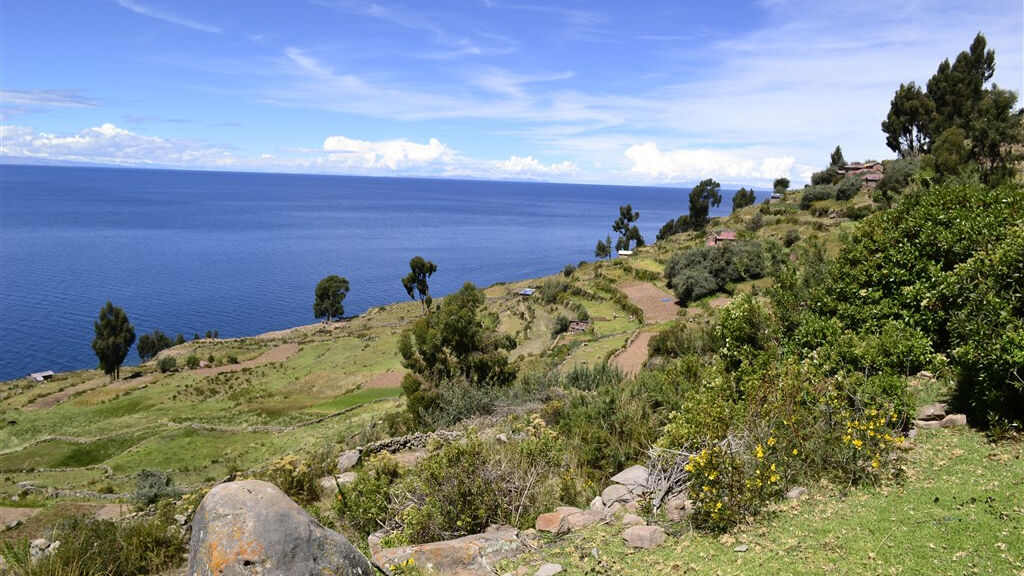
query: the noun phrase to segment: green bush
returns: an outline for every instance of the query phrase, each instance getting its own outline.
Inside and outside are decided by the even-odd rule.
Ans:
[[[186,367],[190,369],[194,369],[199,367],[200,361],[198,357],[194,355],[188,355],[185,360]]]
[[[165,473],[156,470],[142,469],[135,475],[136,487],[132,497],[139,505],[144,507],[154,504],[160,500],[178,496],[181,492],[173,486],[171,478]]]
[[[158,370],[162,373],[166,373],[175,370],[177,366],[177,362],[175,357],[166,356],[159,359],[157,363]]]
[[[271,463],[268,468],[259,474],[260,478],[274,484],[292,499],[301,504],[308,505],[318,500],[321,496],[320,479],[330,474],[333,465],[327,457],[325,452],[316,457],[311,457],[304,460],[293,454],[289,454]]]
[[[564,293],[569,289],[570,285],[567,281],[562,278],[552,277],[544,280],[535,296],[542,302],[546,304],[551,304],[557,301],[560,295]]]
[[[576,266],[571,264],[567,264],[562,271],[563,276],[567,278],[571,277],[577,268]]]
[[[845,201],[851,199],[861,190],[863,184],[860,176],[853,174],[845,176],[836,187],[835,192],[835,196],[838,201]]]
[[[554,325],[552,329],[552,336],[556,336],[565,332],[568,330],[570,323],[570,319],[563,315],[559,315],[555,320]]]
[[[720,291],[728,284],[762,277],[771,271],[775,257],[765,245],[758,241],[736,241],[713,247],[702,247],[685,250],[674,255],[665,266],[665,277],[669,279],[669,287],[673,289],[680,302],[686,303]]]
[[[799,231],[795,228],[791,228],[786,231],[783,240],[783,245],[788,248],[793,246],[795,244],[800,240],[800,235]]]
[[[825,200],[835,199],[836,194],[836,190],[834,186],[827,184],[807,187],[801,197],[799,206],[801,210],[809,210],[814,202]]]
[[[139,519],[123,522],[76,517],[59,523],[48,538],[61,543],[54,553],[34,562],[30,557],[28,541],[5,541],[0,548],[3,556],[16,574],[28,576],[139,576],[158,573],[180,565],[187,550],[186,540],[182,532],[156,519]]]
[[[695,355],[699,357],[707,357],[719,351],[723,344],[721,337],[721,333],[716,326],[704,324],[695,326],[684,322],[677,322],[670,325],[652,338],[649,345],[649,355],[656,356],[678,358],[688,355]]]
[[[382,528],[395,526],[391,512],[390,489],[401,476],[401,470],[395,458],[386,452],[373,455],[359,472],[355,481],[342,486],[335,501],[334,507],[341,525],[355,532],[360,540]]]

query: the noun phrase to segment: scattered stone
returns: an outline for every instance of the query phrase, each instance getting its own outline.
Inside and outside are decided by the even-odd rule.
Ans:
[[[609,486],[602,492],[601,497],[604,503],[608,506],[610,506],[616,503],[626,503],[631,501],[635,498],[627,486],[619,484],[614,484]]]
[[[795,486],[785,493],[785,498],[791,500],[795,500],[799,499],[804,496],[807,492],[807,488],[802,486]]]
[[[500,433],[496,436],[496,440],[503,443],[508,443],[509,441],[508,435],[504,433]]]
[[[634,500],[629,502],[624,505],[625,510],[630,513],[635,513],[639,512],[641,505],[640,501]]]
[[[686,494],[679,494],[668,499],[665,503],[663,508],[665,512],[667,519],[671,521],[680,521],[685,516],[693,512],[693,502],[688,498]]]
[[[337,457],[337,468],[339,473],[345,472],[358,464],[361,456],[361,451],[358,449],[352,449],[344,452]]]
[[[562,572],[563,572],[563,568],[560,564],[548,563],[544,563],[534,574],[534,576],[553,576]]]
[[[915,427],[910,429],[906,435],[907,439],[911,440],[915,439],[919,432],[918,428]]]
[[[16,502],[20,501],[20,496],[17,494],[16,494],[11,497],[11,501]]]
[[[591,549],[591,556],[596,560],[600,559],[599,558],[599,552],[597,548],[596,547]]]
[[[647,522],[641,517],[637,515],[627,513],[621,518],[621,523],[627,526],[632,526],[643,525]]]
[[[531,528],[520,532],[519,536],[522,543],[531,548],[535,549],[540,547],[540,541],[538,532],[534,529]]]
[[[173,517],[177,525],[182,526],[184,526],[187,522],[187,518],[186,516],[181,514],[178,514]]]
[[[335,494],[338,490],[338,486],[353,482],[358,478],[358,473],[349,471],[332,476],[327,476],[320,479],[319,484],[322,490],[323,490],[329,494]]]
[[[946,404],[937,402],[935,403],[930,403],[922,406],[918,413],[917,420],[924,421],[931,421],[942,420],[946,415]]]
[[[453,576],[493,576],[495,572],[494,567],[502,560],[515,557],[525,550],[516,531],[508,527],[488,533],[472,535],[449,541],[385,549],[373,555],[374,562],[385,568],[411,561],[414,566],[419,566],[429,573],[441,574]],[[371,572],[366,572],[364,576],[370,576]]]
[[[580,513],[581,509],[570,507],[560,507],[552,512],[539,515],[536,521],[535,526],[536,530],[556,534],[568,533],[571,529],[569,518],[571,516]]]
[[[936,429],[941,427],[941,421],[931,420],[933,421],[914,420],[913,424],[916,428],[923,429]]]
[[[956,427],[962,427],[967,426],[967,420],[966,415],[960,414],[951,414],[944,417],[938,425],[943,428]]]
[[[381,543],[383,537],[387,535],[388,531],[385,529],[381,529],[367,536],[367,542],[371,557],[377,555],[383,548]]]
[[[915,375],[915,379],[916,378],[923,380],[935,380],[935,377],[933,373],[929,371],[921,371]]]
[[[628,545],[635,548],[651,549],[659,545],[665,541],[666,535],[665,530],[658,526],[633,526],[628,528],[623,532],[622,536]]]
[[[749,549],[748,545],[744,544],[740,544],[734,548],[734,552],[741,553],[747,552]]]
[[[19,519],[11,522],[7,524],[6,529],[8,530],[12,530],[22,525],[23,521]]]
[[[585,528],[607,519],[607,512],[603,510],[593,510],[590,509],[571,514],[567,518],[571,531],[577,531]]]
[[[601,496],[596,496],[591,502],[589,508],[592,510],[599,510],[603,511],[605,508],[605,504]]]
[[[246,480],[217,485],[206,495],[194,515],[189,550],[188,574],[195,576],[279,576],[330,573],[349,576],[372,576],[374,572],[369,563],[343,536],[322,526],[273,484],[257,480]]]
[[[611,478],[611,481],[626,487],[635,494],[643,494],[650,491],[649,483],[649,470],[645,467],[640,465],[636,465],[622,471]]]
[[[45,538],[38,538],[30,542],[30,558],[33,563],[39,561],[49,553],[50,553],[49,549],[51,546],[51,542]]]

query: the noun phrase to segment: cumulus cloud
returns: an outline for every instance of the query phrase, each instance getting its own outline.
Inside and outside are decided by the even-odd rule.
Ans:
[[[520,177],[529,177],[534,178],[548,176],[562,176],[574,174],[579,169],[573,162],[567,161],[546,165],[535,158],[531,156],[522,157],[513,155],[509,159],[498,164],[499,170],[504,173]]]
[[[322,149],[329,153],[329,157],[332,162],[344,166],[358,168],[399,170],[437,164],[450,163],[454,157],[453,151],[435,138],[431,138],[426,145],[404,140],[374,141],[357,140],[341,136],[332,136],[325,139]]]
[[[796,177],[803,173],[806,167],[798,166],[793,156],[769,157],[754,157],[752,153],[743,154],[731,151],[700,149],[679,149],[662,151],[653,141],[629,146],[624,155],[632,162],[631,173],[642,178],[663,182],[695,181],[710,177],[726,182],[770,181],[779,177]]]
[[[99,126],[86,129],[76,134],[62,135],[35,131],[32,127],[4,125],[0,127],[0,154],[13,157],[62,161],[105,163],[110,164],[197,167],[230,167],[237,161],[227,150],[202,145],[193,141],[177,140],[141,135],[109,123]]]

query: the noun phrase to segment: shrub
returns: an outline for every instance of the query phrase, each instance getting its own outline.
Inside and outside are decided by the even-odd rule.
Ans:
[[[229,364],[237,364],[239,361],[237,356],[232,354],[228,354],[226,357],[226,362]]]
[[[836,191],[834,186],[826,184],[822,185],[817,185],[806,188],[800,200],[800,209],[805,211],[810,209],[811,205],[815,202],[835,198]]]
[[[783,239],[783,245],[788,248],[792,247],[795,244],[800,240],[800,235],[798,230],[794,228],[789,228],[786,232]]]
[[[537,296],[544,304],[551,304],[558,300],[559,296],[563,293],[567,291],[570,285],[567,281],[561,278],[553,277],[547,279],[542,283],[538,292]]]
[[[308,505],[319,499],[321,494],[319,480],[330,473],[331,463],[323,457],[306,461],[299,459],[295,454],[289,454],[273,462],[259,477],[275,485],[291,498],[300,504]]]
[[[844,177],[836,187],[835,191],[836,199],[841,201],[845,201],[854,197],[862,188],[862,179],[859,175],[851,174]]]
[[[567,278],[571,277],[577,268],[577,267],[571,264],[567,264],[562,271],[563,276]]]
[[[28,542],[5,542],[0,550],[15,573],[30,576],[60,575],[65,576],[138,576],[163,572],[180,564],[187,549],[184,534],[156,519],[144,518],[123,522],[75,517],[61,522],[55,527],[50,539],[61,543],[54,553],[37,560],[30,558]]]
[[[142,469],[135,475],[136,487],[132,498],[142,507],[154,504],[162,499],[175,497],[181,492],[173,486],[170,476],[162,472],[148,469]]]
[[[569,329],[570,321],[565,315],[559,315],[556,319],[552,331],[552,336],[556,336],[565,332]]]
[[[738,241],[714,247],[702,247],[685,250],[674,255],[665,266],[665,275],[680,302],[686,303],[720,291],[728,284],[745,280],[761,278],[773,267],[769,252],[760,241]]]
[[[159,359],[157,363],[158,370],[162,373],[166,373],[175,370],[177,366],[177,362],[175,357],[166,356]]]
[[[186,357],[185,361],[187,368],[192,369],[198,368],[200,361],[198,357],[194,355],[190,355]]]
[[[342,486],[335,501],[334,508],[341,524],[358,534],[361,540],[370,534],[382,528],[394,525],[390,509],[390,491],[392,486],[401,476],[401,470],[393,456],[385,452],[372,456],[359,472],[355,481]]]
[[[660,332],[651,339],[649,346],[649,355],[654,356],[660,356],[672,358],[679,358],[691,354],[700,357],[705,357],[716,353],[723,345],[720,331],[714,325],[691,325],[684,322],[677,322]]]

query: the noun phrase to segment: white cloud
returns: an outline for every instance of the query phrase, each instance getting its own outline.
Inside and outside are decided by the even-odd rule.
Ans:
[[[12,157],[66,161],[104,163],[108,164],[195,167],[230,167],[236,165],[236,160],[227,150],[202,145],[193,141],[166,139],[158,137],[140,135],[107,122],[99,126],[86,129],[76,134],[60,135],[35,131],[32,127],[0,125],[0,154]]]
[[[643,179],[666,182],[695,181],[710,178],[729,183],[767,183],[779,177],[797,178],[805,168],[797,166],[795,158],[791,156],[777,157],[755,157],[749,151],[745,154],[719,150],[697,149],[678,149],[663,151],[653,142],[629,146],[624,155],[632,162],[631,173]]]
[[[119,5],[138,14],[195,30],[210,33],[219,34],[223,32],[222,28],[217,26],[201,22],[148,6],[139,3],[132,0],[118,0]]]
[[[498,168],[501,172],[518,177],[525,177],[534,178],[556,176],[568,176],[577,172],[578,168],[573,162],[567,161],[545,165],[535,158],[531,156],[522,157],[513,155],[508,160],[498,163]]]
[[[332,162],[344,167],[399,170],[439,163],[450,163],[455,157],[450,149],[435,138],[431,138],[426,145],[405,140],[373,141],[356,140],[341,136],[332,136],[325,139],[322,150],[330,153],[329,157]]]

